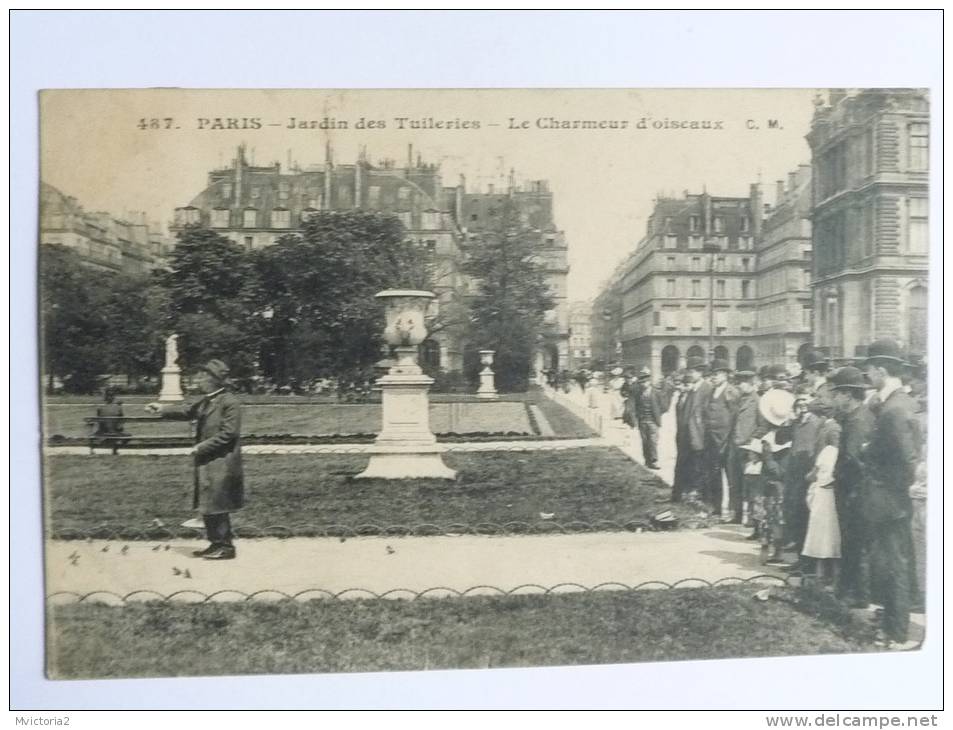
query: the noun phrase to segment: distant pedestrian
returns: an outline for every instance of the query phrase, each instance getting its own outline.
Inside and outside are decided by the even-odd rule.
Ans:
[[[710,369],[710,383],[711,391],[704,408],[705,430],[704,479],[703,498],[714,515],[718,516],[722,515],[723,483],[723,475],[728,465],[729,440],[734,423],[737,406],[738,394],[735,388],[729,383],[730,367],[727,361],[722,359],[714,359]]]
[[[688,382],[684,396],[676,413],[677,421],[676,441],[677,453],[677,464],[681,460],[680,478],[673,481],[672,501],[680,501],[683,493],[687,491],[690,498],[697,500],[707,484],[705,467],[706,421],[705,412],[712,390],[711,384],[705,380],[708,367],[701,358],[693,357],[687,361],[686,374]]]
[[[191,405],[181,406],[152,402],[145,409],[164,418],[195,421],[195,444],[191,452],[194,462],[193,476],[194,482],[192,507],[202,514],[210,544],[205,550],[195,551],[193,555],[210,560],[234,559],[236,555],[229,513],[240,509],[245,505],[243,471],[240,440],[241,422],[241,402],[228,388],[228,369],[222,361],[213,359],[203,366],[195,378],[195,384],[204,396]]]
[[[742,447],[750,442],[762,420],[758,410],[757,375],[752,371],[737,371],[735,375],[735,386],[738,392],[734,422],[728,444],[727,465],[726,471],[729,488],[728,505],[732,523],[742,524],[743,516],[743,504],[745,500],[744,479],[744,470],[748,459]]]
[[[634,412],[641,438],[644,464],[647,468],[655,470],[659,469],[658,460],[658,436],[663,412],[658,391],[651,382],[651,371],[646,366],[639,371],[637,384],[633,390],[632,400]]]

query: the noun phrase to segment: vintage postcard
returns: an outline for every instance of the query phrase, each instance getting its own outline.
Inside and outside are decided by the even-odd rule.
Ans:
[[[926,541],[927,308],[930,237],[928,174],[930,97],[916,88],[755,89],[291,90],[53,89],[40,94],[39,259],[48,677],[58,679],[517,667],[919,650],[926,634]]]

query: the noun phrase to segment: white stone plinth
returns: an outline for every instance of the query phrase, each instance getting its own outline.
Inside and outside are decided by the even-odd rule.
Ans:
[[[181,385],[181,369],[177,366],[167,366],[162,369],[161,374],[161,388],[158,400],[160,402],[175,402],[182,401],[184,397]]]
[[[441,451],[429,426],[429,400],[427,394],[434,379],[422,374],[410,372],[395,373],[393,367],[391,373],[379,379],[376,383],[381,386],[383,420],[382,429],[375,442],[368,467],[355,478],[425,478],[456,479],[456,473],[442,462]]]
[[[484,367],[480,374],[480,384],[476,394],[478,398],[486,400],[495,400],[499,397],[495,387],[495,378],[494,373],[491,367],[493,363],[495,352],[494,350],[480,350],[479,352],[481,363]]]

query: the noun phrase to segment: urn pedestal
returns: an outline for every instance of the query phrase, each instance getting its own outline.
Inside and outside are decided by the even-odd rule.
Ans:
[[[389,373],[376,381],[382,392],[382,429],[370,450],[371,456],[367,468],[355,478],[382,478],[386,479],[421,478],[456,479],[456,472],[444,464],[439,447],[429,425],[429,388],[434,380],[423,373],[417,362],[417,347],[426,336],[424,320],[428,304],[435,297],[431,292],[396,290],[379,292],[376,297],[384,300],[387,323],[384,333],[385,340],[396,348],[396,363],[391,366]]]
[[[476,394],[477,397],[484,400],[498,400],[498,394],[495,388],[495,374],[491,367],[494,360],[495,350],[479,350],[481,364],[484,366],[479,375],[480,379],[480,384]]]

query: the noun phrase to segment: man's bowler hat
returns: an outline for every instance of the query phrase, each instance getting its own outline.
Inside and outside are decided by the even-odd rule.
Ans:
[[[828,381],[833,390],[844,389],[855,389],[863,391],[869,387],[869,383],[865,379],[863,374],[858,368],[851,366],[845,366],[834,372]]]
[[[907,364],[898,341],[887,338],[875,341],[867,349],[867,353],[866,364],[876,364],[877,361],[882,360],[897,362],[903,364]]]

